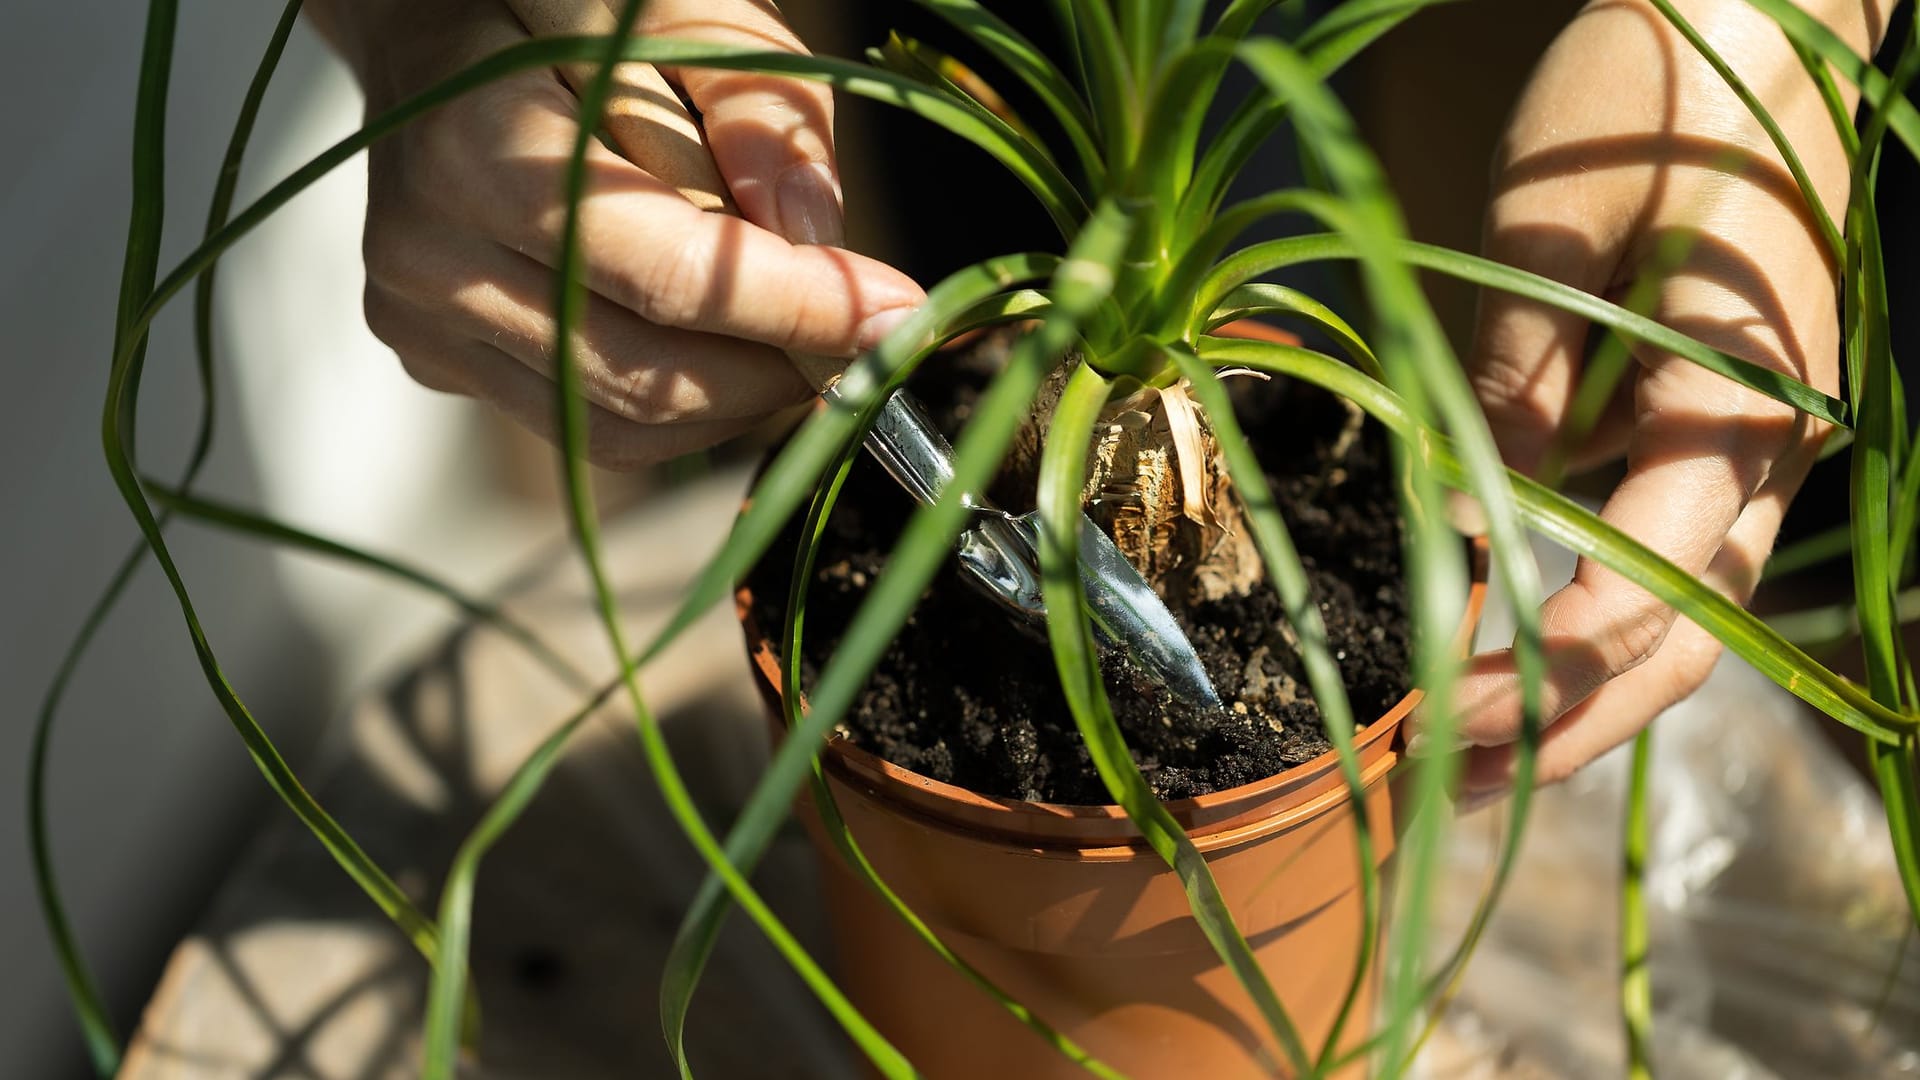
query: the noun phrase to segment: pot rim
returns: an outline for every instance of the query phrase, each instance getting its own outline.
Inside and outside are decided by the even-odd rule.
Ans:
[[[1069,846],[1091,855],[1088,849],[1111,846],[1133,850],[1141,841],[1140,833],[1118,804],[1081,805],[1017,800],[979,793],[920,774],[854,745],[845,734],[834,732],[821,759],[836,778],[870,796],[951,827],[993,833],[1038,848]],[[1308,819],[1347,802],[1346,785],[1340,780],[1338,749],[1330,749],[1319,756],[1261,780],[1201,796],[1162,802],[1183,828],[1211,841],[1200,846],[1209,848],[1244,840],[1251,826],[1260,833]],[[1382,715],[1356,733],[1355,747],[1368,788],[1387,774],[1397,759],[1392,737],[1424,696],[1416,687]],[[752,590],[743,584],[736,591],[736,613],[747,636],[747,646],[772,710],[776,730],[781,730],[779,700],[784,674],[772,639],[761,632],[751,614]],[[1466,653],[1485,604],[1489,547],[1484,536],[1465,538],[1471,582],[1454,648]]]

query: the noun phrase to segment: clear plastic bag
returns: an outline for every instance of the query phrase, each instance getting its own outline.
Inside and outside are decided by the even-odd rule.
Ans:
[[[1821,1080],[1920,1076],[1920,942],[1909,942],[1910,922],[1878,796],[1815,726],[1826,722],[1737,659],[1724,659],[1705,689],[1656,722],[1652,780],[1652,848],[1648,884],[1656,1066],[1662,1078]],[[1624,746],[1563,785],[1540,792],[1521,863],[1425,1063],[1428,1078],[1612,1078],[1624,1075],[1625,1051],[1618,1004],[1618,937],[1622,815],[1628,760]],[[1458,821],[1437,941],[1449,948],[1486,886],[1504,807]]]

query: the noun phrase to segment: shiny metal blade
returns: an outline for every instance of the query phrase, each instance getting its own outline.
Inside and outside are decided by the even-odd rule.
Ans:
[[[1163,601],[1094,521],[1082,514],[1079,565],[1094,626],[1111,644],[1121,649],[1165,685],[1177,699],[1217,709],[1221,701],[1191,643]]]
[[[1209,708],[1222,705],[1194,649],[1164,603],[1100,528],[1083,514],[1081,518],[1080,569],[1095,629],[1103,645],[1129,656],[1180,700]],[[1045,618],[1038,567],[1038,515],[1008,516],[977,495],[967,501],[981,514],[978,522],[961,533],[955,546],[958,562],[969,578],[1014,613],[1034,620]],[[865,445],[903,488],[924,504],[936,499],[952,477],[951,448],[909,394],[896,390],[883,405]]]

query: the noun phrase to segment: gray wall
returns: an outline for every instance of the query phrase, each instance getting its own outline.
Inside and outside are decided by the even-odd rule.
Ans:
[[[129,139],[144,6],[127,0],[14,5],[0,45],[0,247],[0,361],[8,378],[0,415],[0,692],[0,1076],[80,1076],[86,1067],[31,887],[24,823],[25,766],[36,703],[68,639],[136,532],[103,467],[98,428],[129,195]],[[482,429],[467,406],[414,389],[358,323],[358,213],[365,173],[350,167],[234,252],[223,280],[221,441],[204,488],[346,537],[428,561],[465,580],[488,580],[539,531],[454,463]],[[205,687],[164,579],[149,565],[75,680],[54,743],[52,812],[60,878],[88,956],[129,1029],[160,967],[255,821],[279,811]],[[175,548],[206,627],[235,685],[281,744],[304,763],[340,701],[440,623],[441,613],[392,588],[181,525]],[[197,240],[211,183],[237,104],[280,5],[216,0],[182,5],[170,123],[166,268]],[[346,76],[302,26],[290,50],[258,135],[244,190],[255,192],[355,124],[359,106]],[[164,476],[179,469],[197,406],[187,306],[180,303],[156,327],[142,400],[141,461]]]

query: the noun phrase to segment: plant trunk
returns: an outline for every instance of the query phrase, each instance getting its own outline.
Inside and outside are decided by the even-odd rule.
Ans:
[[[1264,566],[1229,479],[1225,461],[1208,419],[1182,381],[1164,390],[1147,388],[1108,406],[1096,428],[1083,495],[1089,516],[1112,535],[1118,548],[1171,606],[1245,595],[1264,579]],[[1041,447],[1068,369],[1062,368],[1044,386],[1034,415],[1016,439],[1000,484],[1014,505],[1031,500]]]

